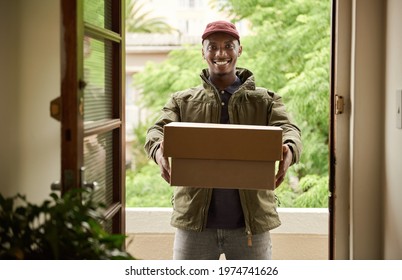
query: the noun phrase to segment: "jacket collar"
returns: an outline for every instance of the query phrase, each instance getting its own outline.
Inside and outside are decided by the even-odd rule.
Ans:
[[[237,67],[236,70],[236,76],[238,76],[241,81],[242,85],[240,87],[246,90],[254,90],[255,88],[255,82],[253,73],[249,70],[245,68],[241,68]],[[204,88],[214,88],[214,87],[209,80],[209,73],[208,69],[203,69],[200,75],[203,81],[203,84]]]

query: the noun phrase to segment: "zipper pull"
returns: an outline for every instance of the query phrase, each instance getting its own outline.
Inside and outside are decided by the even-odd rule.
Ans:
[[[247,241],[248,247],[252,247],[252,235],[250,231],[248,231],[247,234]]]

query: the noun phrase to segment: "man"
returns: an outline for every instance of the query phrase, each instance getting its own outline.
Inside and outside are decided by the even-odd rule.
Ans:
[[[208,24],[202,36],[202,55],[209,67],[201,72],[202,86],[174,93],[163,109],[161,117],[148,131],[145,147],[148,154],[159,165],[162,177],[170,183],[170,169],[168,160],[163,157],[163,126],[171,121],[280,126],[283,130],[283,159],[280,163],[276,177],[276,188],[282,183],[290,165],[298,162],[301,151],[300,131],[289,119],[280,97],[272,92],[255,86],[253,74],[249,70],[236,67],[237,58],[243,53],[239,34],[234,24],[224,21],[217,21]],[[217,259],[224,253],[226,259],[271,259],[272,253],[270,235],[269,231],[279,226],[280,222],[277,212],[274,191],[263,190],[213,189],[202,188],[176,187],[174,191],[171,225],[177,228],[174,243],[174,259]]]

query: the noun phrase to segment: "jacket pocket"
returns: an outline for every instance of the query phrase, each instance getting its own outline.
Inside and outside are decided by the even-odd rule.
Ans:
[[[208,123],[213,122],[216,117],[215,115],[216,115],[213,104],[212,104],[208,102],[202,102],[192,101],[184,104],[182,104],[182,106],[180,110],[181,114],[181,119],[184,123],[185,122]]]

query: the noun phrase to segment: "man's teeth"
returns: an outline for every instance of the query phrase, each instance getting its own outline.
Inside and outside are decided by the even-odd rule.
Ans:
[[[215,63],[219,65],[224,65],[228,63],[227,61],[216,61]]]

